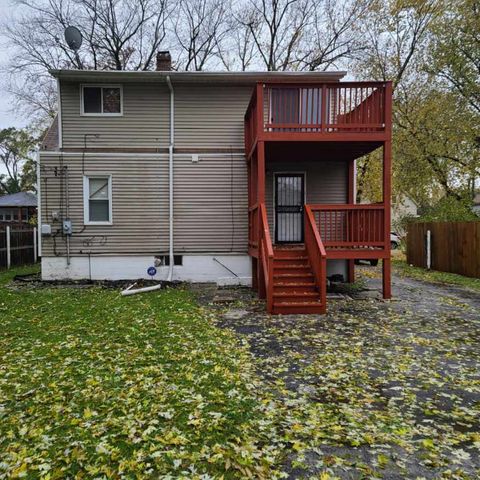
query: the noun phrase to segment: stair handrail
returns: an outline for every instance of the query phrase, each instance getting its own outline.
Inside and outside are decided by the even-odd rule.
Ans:
[[[267,217],[266,207],[264,203],[260,203],[259,206],[260,234],[259,249],[259,256],[263,268],[265,285],[265,289],[267,304],[267,311],[271,313],[273,309],[273,282],[274,254]]]
[[[315,282],[319,289],[320,297],[320,301],[323,309],[326,310],[326,251],[320,236],[311,207],[309,205],[305,205],[304,211],[305,217],[304,227],[305,231],[304,239],[307,252],[314,276]]]

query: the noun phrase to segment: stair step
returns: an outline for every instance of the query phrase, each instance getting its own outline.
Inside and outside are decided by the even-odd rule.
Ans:
[[[306,301],[304,302],[277,302],[279,301],[273,303],[273,314],[320,314],[325,313],[326,307],[319,302]]]
[[[277,281],[290,280],[296,282],[307,282],[311,279],[313,279],[313,274],[310,272],[299,273],[297,272],[291,272],[287,273],[275,273],[274,276],[274,282]]]
[[[307,261],[308,263],[308,256],[302,255],[300,256],[285,256],[275,257],[274,255],[274,261],[283,262],[293,261],[294,262],[300,262]]]
[[[288,263],[290,264],[280,265],[275,265],[274,263],[274,271],[279,270],[295,270],[297,269],[310,271],[311,269],[309,265],[308,264]]]
[[[292,292],[290,293],[274,293],[273,295],[274,299],[274,303],[299,303],[312,302],[319,301],[320,297],[318,292],[306,292],[302,293],[298,292]]]
[[[275,287],[282,288],[308,288],[313,287],[311,288],[316,288],[316,284],[314,282],[310,282],[306,281],[305,282],[292,280],[294,281],[288,281],[274,282],[274,289]],[[288,277],[287,279],[284,280],[288,280]]]
[[[288,249],[282,250],[274,249],[274,256],[276,259],[281,258],[295,258],[308,256],[305,249],[296,249],[298,250]]]
[[[318,294],[318,291],[315,285],[307,286],[278,286],[274,285],[274,294],[298,294],[313,293]]]

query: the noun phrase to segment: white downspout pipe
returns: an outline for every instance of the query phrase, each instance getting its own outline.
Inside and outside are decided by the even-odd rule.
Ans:
[[[173,196],[174,185],[173,180],[173,161],[174,139],[174,90],[169,76],[167,74],[166,80],[170,93],[170,131],[169,154],[169,268],[167,281],[172,281],[174,264],[174,234],[173,230],[174,226],[173,211],[174,213]]]
[[[40,153],[39,149],[36,153],[36,166],[37,200],[37,224],[38,230],[37,228],[38,240],[38,255],[42,258],[42,233],[41,235],[43,218],[42,218],[41,187],[41,176]]]

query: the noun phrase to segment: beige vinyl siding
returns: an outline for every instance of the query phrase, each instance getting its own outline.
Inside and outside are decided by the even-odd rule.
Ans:
[[[74,234],[71,239],[71,253],[106,253],[110,254],[131,253],[152,253],[168,249],[168,158],[137,157],[119,158],[113,155],[97,157],[85,156],[84,167],[84,175],[112,175],[112,217],[113,225],[88,225],[84,227],[82,157],[67,155],[63,156],[63,163],[68,169],[68,189],[70,217],[72,221]],[[62,183],[61,176],[55,176],[55,167],[59,168],[62,160],[58,155],[47,155],[41,153],[41,190],[42,222],[51,224],[53,234],[61,229],[60,222],[52,223],[51,211],[58,211],[61,216],[66,216],[66,181]],[[65,239],[59,234],[55,237],[43,237],[43,255],[50,256],[57,254],[65,254]]]
[[[68,193],[74,234],[71,239],[71,254],[126,254],[139,255],[168,253],[168,155],[110,155],[85,156],[84,165],[85,175],[112,175],[112,225],[84,225],[82,155],[63,155],[63,165],[68,167]],[[247,252],[247,196],[245,160],[241,155],[223,157],[215,156],[200,156],[199,163],[193,163],[190,155],[175,155],[174,162],[175,186],[175,253],[214,253]],[[41,153],[42,178],[41,183],[42,223],[52,224],[53,237],[43,237],[43,256],[66,255],[66,241],[60,234],[61,222],[52,223],[52,211],[58,211],[61,217],[66,216],[66,185],[54,171],[60,172],[62,159],[59,155]]]
[[[123,91],[123,116],[81,116],[80,91],[81,84],[61,81],[62,132],[63,148],[84,148],[86,133],[87,135],[87,148],[167,148],[169,140],[169,93],[166,85],[157,83],[126,83],[122,85]],[[96,139],[93,135],[100,135]]]
[[[244,148],[244,116],[254,87],[245,86],[205,85],[185,85],[175,86],[175,147],[180,148]]]
[[[348,191],[347,192],[348,169],[346,161],[325,161],[327,160],[293,161],[289,162],[283,161],[276,162],[272,160],[267,162],[266,183],[265,193],[266,197],[266,206],[272,240],[275,238],[274,225],[274,213],[273,209],[274,195],[274,173],[305,173],[306,179],[305,189],[306,193],[306,202],[309,204],[318,204],[322,203],[326,204],[347,203]]]
[[[184,252],[229,252],[246,253],[248,242],[248,219],[247,174],[245,156],[236,154],[216,156],[200,155],[198,163],[193,163],[191,156],[175,156],[174,185],[175,251],[179,253]]]

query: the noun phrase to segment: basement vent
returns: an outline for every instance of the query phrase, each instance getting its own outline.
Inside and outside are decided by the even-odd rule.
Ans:
[[[183,264],[183,256],[181,255],[174,255],[174,266],[182,266]],[[162,265],[169,266],[170,264],[170,259],[169,255],[163,255],[162,257],[161,255]]]

